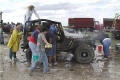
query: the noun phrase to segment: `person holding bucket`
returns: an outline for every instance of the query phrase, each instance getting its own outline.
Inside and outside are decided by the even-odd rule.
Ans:
[[[48,71],[48,60],[45,49],[45,45],[49,45],[49,44],[46,39],[45,36],[48,30],[47,28],[43,27],[41,28],[41,32],[38,36],[37,43],[37,51],[39,52],[40,58],[40,62],[43,63],[43,73],[47,73]]]
[[[100,41],[103,46],[104,58],[109,58],[110,54],[110,49],[109,48],[111,45],[111,40],[108,35],[104,33],[104,35],[102,36],[104,36]]]

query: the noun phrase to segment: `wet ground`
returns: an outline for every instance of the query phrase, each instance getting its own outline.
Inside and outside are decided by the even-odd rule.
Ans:
[[[42,68],[40,69],[36,69],[33,75],[34,76],[29,76],[29,66],[31,66],[27,63],[23,61],[25,61],[25,56],[21,49],[17,54],[18,59],[22,61],[15,63],[17,64],[12,64],[8,62],[8,53],[9,53],[8,49],[6,45],[1,45],[0,48],[0,80],[120,80],[120,55],[119,53],[115,53],[114,50],[111,50],[111,58],[108,60],[103,60],[101,54],[103,53],[97,53],[97,51],[95,52],[96,56],[95,61],[94,59],[93,63],[88,64],[84,64],[72,63],[72,66],[70,68],[66,68],[64,62],[59,62],[57,66],[55,67],[51,67],[50,69],[50,73],[48,74],[43,74],[42,72]],[[8,40],[7,38],[6,40]]]

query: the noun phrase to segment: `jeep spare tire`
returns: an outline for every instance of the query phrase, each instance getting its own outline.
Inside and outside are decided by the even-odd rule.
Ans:
[[[79,63],[85,63],[83,64],[89,63],[93,60],[94,56],[94,51],[90,46],[86,44],[84,44],[80,45],[80,46],[76,48],[75,53],[75,60]]]

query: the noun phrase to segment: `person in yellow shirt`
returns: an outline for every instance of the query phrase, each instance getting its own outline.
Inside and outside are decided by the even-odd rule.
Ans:
[[[20,31],[22,26],[21,25],[17,25],[16,29],[14,29],[8,43],[8,47],[10,51],[9,55],[10,59],[10,63],[12,61],[12,57],[14,57],[14,61],[16,62],[17,58],[16,57],[16,53],[19,49],[20,40],[22,36],[22,32]]]

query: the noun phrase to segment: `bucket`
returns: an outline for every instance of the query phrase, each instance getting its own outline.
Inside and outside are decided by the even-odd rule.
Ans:
[[[102,51],[102,45],[98,45],[98,52],[101,53]]]

